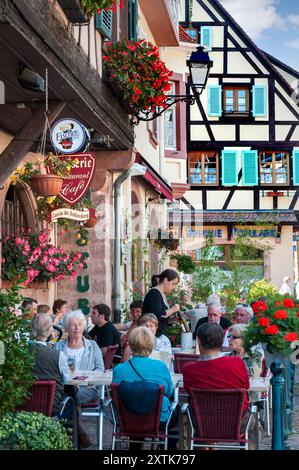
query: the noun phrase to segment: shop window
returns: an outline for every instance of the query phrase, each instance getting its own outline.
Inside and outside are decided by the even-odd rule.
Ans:
[[[15,186],[10,186],[5,198],[4,205],[1,219],[2,229],[2,235],[20,236],[23,230],[28,228],[28,226],[25,213],[23,209],[21,200],[19,197],[17,189]]]
[[[219,156],[217,152],[194,152],[189,157],[189,184],[208,185],[219,185]]]
[[[248,117],[250,113],[249,92],[249,87],[243,86],[226,86],[223,90],[223,107],[225,116],[244,116]]]
[[[176,129],[177,127],[176,110],[176,106],[174,103],[174,105],[167,109],[164,114],[165,122],[165,147],[173,149],[177,149],[177,133]],[[176,94],[176,90],[175,83],[171,81],[171,89],[169,92],[170,95],[174,95]]]
[[[289,154],[286,152],[278,152],[266,151],[260,153],[260,180],[262,185],[289,185]]]

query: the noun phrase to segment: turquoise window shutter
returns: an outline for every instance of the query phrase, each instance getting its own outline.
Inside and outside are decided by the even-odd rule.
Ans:
[[[299,149],[294,150],[292,155],[293,165],[293,185],[295,186],[299,186]]]
[[[242,173],[243,185],[248,186],[254,186],[258,185],[258,152],[254,150],[249,150],[251,151],[242,151]]]
[[[222,152],[222,186],[234,186],[238,185],[238,151],[224,150]]]
[[[200,44],[205,47],[206,50],[211,51],[212,49],[212,28],[203,26],[202,28],[201,26],[201,35]]]
[[[213,116],[220,117],[222,114],[222,87],[219,85],[211,85],[209,86],[208,87],[208,114],[209,116]]]
[[[253,86],[252,92],[253,94],[253,116],[256,117],[265,117],[267,113],[267,90],[266,86]]]
[[[113,12],[111,11],[106,11],[104,10],[100,13],[95,15],[96,20],[96,29],[100,31],[103,36],[109,39],[111,39],[112,35],[112,24]]]
[[[138,5],[137,0],[129,0],[129,40],[137,40],[137,33],[138,13]]]

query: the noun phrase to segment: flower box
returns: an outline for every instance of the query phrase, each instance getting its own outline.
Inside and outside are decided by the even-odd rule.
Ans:
[[[284,196],[284,192],[280,192],[270,191],[272,192],[267,192],[267,196],[270,197],[282,197]]]
[[[121,106],[127,114],[136,115],[138,114],[138,109],[137,111],[133,104],[131,104],[128,100],[124,98],[124,94],[120,83],[109,75],[109,73],[105,73],[104,79],[108,85],[114,93],[114,94],[117,98]]]
[[[48,282],[44,281],[45,282],[32,282],[27,285],[23,282],[22,283],[18,283],[18,286],[23,288],[30,289],[48,289]],[[4,289],[9,289],[11,288],[13,284],[11,280],[6,280],[2,279],[1,282],[1,288]]]

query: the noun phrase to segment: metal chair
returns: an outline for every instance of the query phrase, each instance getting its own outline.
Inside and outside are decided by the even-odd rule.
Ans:
[[[198,360],[199,356],[198,354],[192,354],[178,353],[174,353],[174,372],[177,373],[182,374],[183,370],[183,367],[186,363],[196,361]]]
[[[264,404],[265,408],[264,409],[265,427],[267,431],[267,434],[268,438],[271,434],[270,427],[270,389],[269,392],[262,392],[260,402],[261,400]],[[262,377],[269,377],[272,375],[270,369],[267,368],[265,359],[263,359],[262,364],[262,371],[260,375]]]
[[[188,419],[191,430],[190,449],[193,451],[194,447],[205,448],[214,448],[248,450],[248,431],[252,416],[256,411],[256,407],[252,407],[251,412],[245,427],[245,431],[241,431],[243,407],[246,390],[242,389],[218,390],[209,390],[190,388],[189,392],[190,400],[183,411],[187,411]]]
[[[105,370],[108,370],[112,368],[114,356],[116,355],[117,350],[119,346],[118,345],[114,345],[112,346],[108,346],[106,352],[105,356],[104,361]]]
[[[113,383],[111,384],[112,406],[112,414],[114,425],[112,444],[112,450],[115,450],[115,446],[116,442],[139,443],[143,443],[144,439],[148,438],[158,444],[164,445],[164,449],[167,450],[168,444],[168,426],[173,413],[177,405],[176,400],[171,404],[170,415],[167,421],[164,432],[160,430],[160,417],[164,392],[164,387],[159,385],[158,396],[154,409],[150,413],[143,415],[133,413],[127,410],[120,396],[119,388],[119,384]]]
[[[17,411],[32,411],[42,413],[48,416],[52,416],[52,411],[54,400],[55,390],[56,384],[55,380],[50,380],[48,381],[37,381],[32,384],[30,391],[30,395],[23,404],[17,407]]]

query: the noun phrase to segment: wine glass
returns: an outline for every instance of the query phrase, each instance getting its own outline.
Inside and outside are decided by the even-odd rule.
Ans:
[[[75,358],[74,356],[68,356],[68,365],[71,375],[73,375],[75,371],[76,367],[76,363]]]

